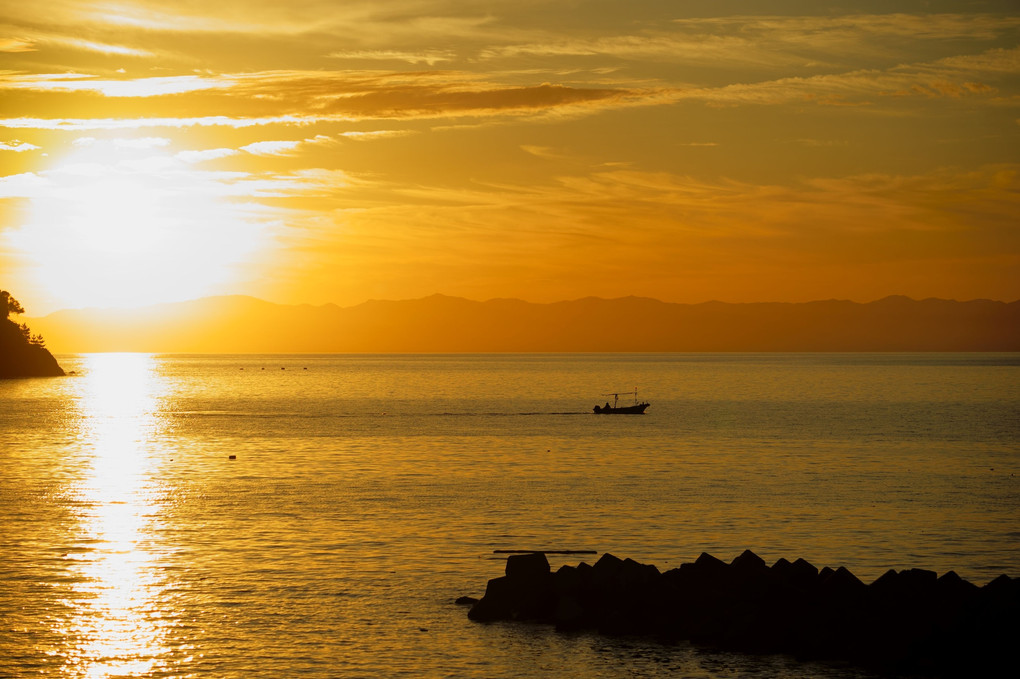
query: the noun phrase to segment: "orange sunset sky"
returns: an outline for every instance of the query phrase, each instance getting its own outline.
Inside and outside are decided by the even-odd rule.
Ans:
[[[12,291],[33,317],[63,308],[132,306],[238,292],[278,302],[353,305],[369,299],[408,299],[439,293],[478,299],[514,297],[536,302],[639,294],[670,302],[872,300],[885,296],[1020,299],[1020,13],[1015,0],[949,1],[555,0],[146,1],[0,0],[0,287]]]

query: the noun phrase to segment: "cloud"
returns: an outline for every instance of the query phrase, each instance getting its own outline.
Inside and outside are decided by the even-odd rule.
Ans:
[[[292,155],[295,150],[302,142],[300,141],[260,141],[241,147],[241,150],[254,155],[266,156],[281,155]]]
[[[1020,28],[1020,18],[991,14],[894,14],[875,15],[813,16],[738,16],[680,19],[671,20],[669,29],[655,28],[633,34],[570,36],[550,32],[540,41],[493,46],[482,49],[477,56],[484,60],[529,57],[604,57],[633,61],[649,60],[715,66],[729,65],[763,69],[853,62],[877,56],[891,57],[922,41],[992,41]]]
[[[418,133],[412,130],[375,130],[373,131],[350,131],[341,133],[336,136],[353,141],[363,141],[386,138],[391,138],[407,136]]]
[[[57,74],[7,74],[0,75],[0,89],[51,92],[93,92],[108,97],[151,97],[178,94],[229,87],[230,83],[221,77],[189,75],[113,80],[96,79],[94,75],[77,73]]]
[[[239,151],[233,149],[223,148],[215,148],[217,149],[195,150],[187,150],[176,153],[175,157],[186,163],[198,163],[237,155]]]
[[[0,52],[11,53],[32,52],[38,50],[34,41],[28,38],[20,38],[6,37],[0,39]]]
[[[161,137],[144,137],[146,138],[122,139],[117,139],[113,140],[114,145],[119,148],[136,149],[147,149],[168,146],[172,140]]]
[[[546,42],[500,46],[483,49],[479,54],[481,60],[512,59],[523,57],[547,57],[553,59],[564,57],[608,57],[631,60],[653,60],[694,63],[717,63],[724,62],[761,64],[765,62],[798,63],[803,60],[787,56],[780,59],[775,55],[767,59],[760,47],[742,36],[699,36],[694,39],[685,36],[653,34],[551,40]]]
[[[176,118],[70,119],[12,118],[0,120],[1,127],[87,130],[92,129],[135,129],[143,127],[246,126],[273,124],[300,124],[380,119],[429,119],[472,116],[489,117],[494,116],[575,115],[599,110],[663,103],[666,99],[661,88],[577,87],[548,82],[534,85],[512,85],[488,82],[480,75],[463,72],[398,73],[368,71],[342,72],[273,71],[260,73],[214,76],[187,76],[116,81],[93,80],[91,76],[82,74],[0,77],[0,88],[77,92],[86,91],[117,97],[144,97],[210,91],[244,105],[255,101],[263,111],[276,110],[277,115],[234,117],[215,115]],[[202,100],[190,107],[223,109],[223,100]]]
[[[834,105],[860,105],[870,103],[876,98],[893,96],[954,97],[992,94],[996,88],[975,79],[1020,75],[1020,48],[990,50],[979,55],[952,57],[924,63],[901,65],[888,69],[869,69],[806,77],[789,77],[754,83],[740,83],[711,88],[693,88],[677,93],[677,98],[698,100],[721,105],[756,104],[774,105],[795,102],[809,102]]]
[[[520,148],[527,153],[536,157],[547,159],[559,159],[564,157],[553,149],[548,147],[533,145],[521,145]]]
[[[38,150],[40,147],[26,142],[22,142],[18,140],[14,140],[10,142],[0,142],[0,151],[5,151],[22,152],[34,150]]]
[[[325,96],[318,100],[323,110],[348,116],[352,119],[428,119],[473,116],[486,117],[504,115],[566,115],[660,102],[660,92],[615,88],[577,88],[551,83],[514,87],[480,83],[469,85],[434,83],[421,83],[368,89],[358,94],[332,97]]]
[[[398,61],[413,64],[426,64],[433,67],[436,63],[451,61],[456,57],[455,53],[450,50],[428,50],[421,52],[409,52],[393,50],[365,50],[361,51],[345,51],[333,52],[326,56],[330,58],[348,60],[391,61]]]
[[[851,14],[836,16],[765,16],[743,15],[720,17],[676,19],[671,23],[679,29],[691,33],[724,33],[736,31],[758,39],[762,38],[791,43],[810,45],[820,48],[831,47],[836,37],[844,36],[846,40],[859,43],[864,36],[877,36],[903,39],[940,41],[954,39],[979,40],[993,40],[1020,26],[1020,17],[986,13],[952,13],[930,14],[889,13],[885,14]]]
[[[45,192],[49,182],[38,174],[30,172],[0,177],[0,199],[11,198],[26,198],[40,196]]]
[[[222,127],[243,128],[271,125],[304,125],[326,121],[350,121],[346,116],[310,116],[306,117],[290,115],[259,117],[233,117],[217,115],[215,116],[175,118],[171,117],[111,118],[49,118],[27,117],[0,119],[0,128],[17,129],[33,129],[75,131],[118,130],[156,128]]]
[[[156,56],[156,54],[148,50],[97,42],[74,38],[57,38],[49,40],[72,48],[104,54],[123,56],[142,57],[148,58]]]
[[[350,0],[340,3],[327,0],[304,0],[300,2],[252,4],[246,0],[222,0],[216,3],[171,3],[136,0],[114,4],[52,0],[46,3],[25,3],[11,8],[9,20],[30,25],[59,22],[70,35],[86,27],[93,33],[131,33],[161,37],[165,35],[191,35],[203,38],[211,34],[229,36],[255,36],[259,38],[295,38],[304,39],[327,36],[334,45],[341,36],[345,44],[389,45],[414,39],[432,42],[436,39],[475,35],[480,27],[493,22],[492,9],[487,6],[472,16],[464,16],[463,7],[430,0],[390,0],[384,3],[372,0]]]

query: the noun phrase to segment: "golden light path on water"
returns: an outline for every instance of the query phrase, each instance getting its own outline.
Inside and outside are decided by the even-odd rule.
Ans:
[[[165,578],[158,563],[155,524],[159,521],[151,442],[162,426],[157,409],[161,389],[152,356],[142,354],[97,354],[86,357],[81,380],[79,441],[90,458],[79,487],[77,503],[81,509],[78,548],[69,556],[76,583],[72,606],[76,610],[63,631],[68,639],[67,675],[77,677],[144,676],[154,671],[168,654],[166,616],[158,609]]]

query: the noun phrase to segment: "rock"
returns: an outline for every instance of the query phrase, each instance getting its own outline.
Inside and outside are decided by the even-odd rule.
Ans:
[[[471,620],[529,620],[553,624],[560,630],[595,629],[604,634],[650,635],[751,652],[784,652],[810,658],[832,658],[899,673],[919,672],[936,676],[987,675],[1010,661],[1014,641],[1020,634],[1020,580],[1001,576],[980,589],[951,571],[940,577],[926,569],[889,570],[868,587],[845,567],[817,569],[807,561],[779,559],[771,568],[749,549],[728,564],[704,552],[696,560],[661,574],[656,567],[605,553],[594,565],[563,566],[553,575],[543,554],[514,555],[508,559],[505,576],[488,581],[485,596],[471,607]]]
[[[540,620],[548,617],[555,604],[552,578],[549,565],[544,553],[512,554],[506,561],[505,576],[488,580],[485,595],[469,611],[469,619],[483,622],[505,619],[533,619]]]
[[[51,353],[45,348],[42,338],[32,335],[27,325],[15,323],[9,315],[24,313],[24,308],[6,291],[0,290],[0,378],[44,377],[61,376],[65,374]]]
[[[520,554],[513,554],[507,558],[505,571],[506,577],[527,579],[542,578],[550,574],[550,567],[546,555],[540,552]]]
[[[802,558],[797,558],[792,565],[796,578],[806,580],[815,578],[818,575],[819,571],[816,567],[804,559]]]
[[[481,622],[509,619],[513,616],[513,607],[514,591],[508,577],[504,576],[487,581],[486,591],[482,598],[473,605],[468,613],[469,619]]]
[[[622,563],[616,575],[616,579],[621,587],[627,590],[632,590],[650,586],[659,578],[660,574],[657,568],[653,565],[649,565],[641,564],[627,557]]]
[[[9,326],[19,327],[7,319],[0,319],[0,378],[51,377],[66,375],[54,357],[45,347],[21,341],[20,336],[9,331]]]
[[[894,569],[890,569],[868,586],[871,590],[885,596],[889,595],[898,590],[898,585],[899,573]]]
[[[744,573],[752,573],[756,572],[761,573],[767,571],[768,567],[765,561],[760,557],[750,550],[746,550],[741,554],[732,560],[730,565],[736,571]]]
[[[592,581],[595,586],[604,586],[613,581],[623,565],[623,561],[617,557],[609,553],[605,553],[593,566],[592,577]]]
[[[574,597],[570,596],[561,596],[556,603],[553,612],[553,621],[557,629],[563,631],[581,629],[590,626],[590,621],[587,616],[586,611]]]
[[[980,589],[974,584],[964,580],[954,571],[950,570],[938,579],[936,584],[939,592],[944,595],[953,597],[973,595]]]

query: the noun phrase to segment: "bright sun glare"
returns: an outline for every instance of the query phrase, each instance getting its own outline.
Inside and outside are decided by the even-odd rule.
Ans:
[[[251,208],[231,202],[233,175],[199,170],[176,158],[164,148],[91,141],[40,176],[49,185],[46,197],[32,200],[30,220],[14,237],[12,242],[32,260],[37,283],[61,307],[118,307],[135,306],[200,297],[229,289],[238,274],[238,266],[264,245],[264,228],[251,213]]]

